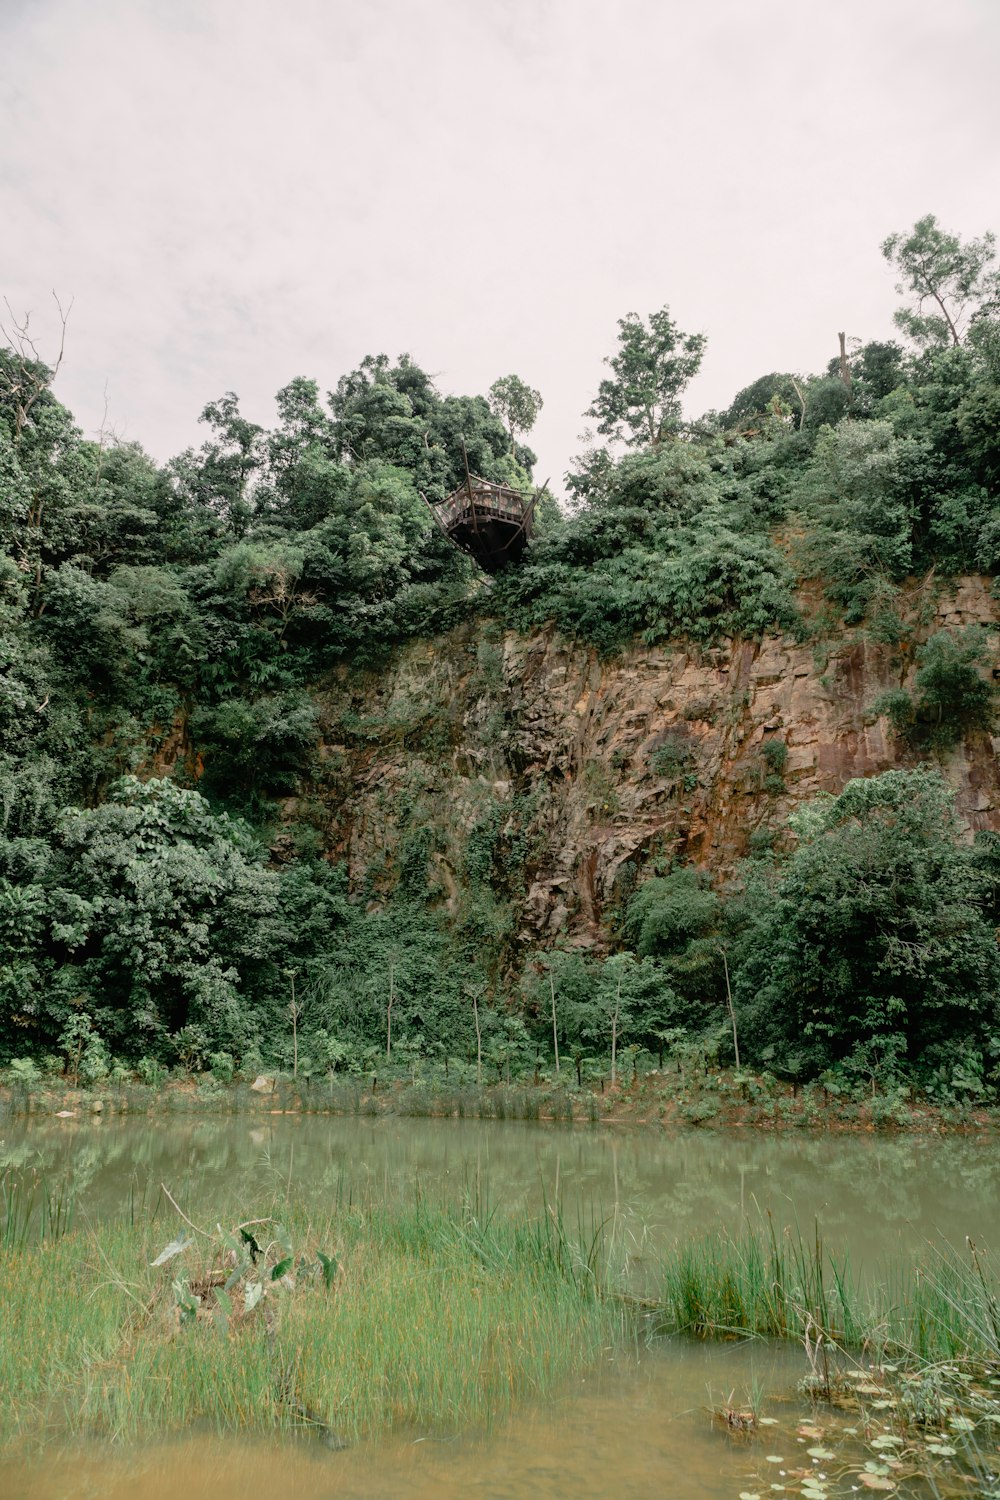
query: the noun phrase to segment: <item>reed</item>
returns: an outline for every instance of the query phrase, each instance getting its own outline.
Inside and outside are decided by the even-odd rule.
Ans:
[[[0,1251],[11,1252],[22,1248],[31,1241],[58,1238],[70,1228],[73,1219],[74,1205],[72,1197],[62,1183],[51,1184],[37,1172],[22,1172],[9,1168],[0,1173]]]
[[[880,1267],[874,1275],[863,1278],[853,1272],[847,1256],[830,1253],[817,1232],[809,1239],[794,1229],[779,1230],[769,1219],[748,1223],[738,1235],[718,1234],[676,1247],[662,1258],[656,1306],[659,1330],[708,1336],[780,1338],[804,1342],[819,1336],[829,1345],[924,1363],[961,1359],[993,1365],[1000,1357],[1000,1299],[996,1266],[973,1246],[932,1250],[919,1259],[900,1257]]]
[[[912,1371],[954,1360],[994,1370],[1000,1362],[1000,1306],[995,1269],[974,1247],[897,1261],[862,1279],[815,1234],[807,1237],[761,1218],[734,1235],[717,1235],[675,1248],[662,1258],[653,1295],[638,1295],[614,1235],[594,1212],[568,1226],[556,1204],[534,1218],[507,1211],[469,1187],[459,1202],[433,1202],[421,1195],[405,1205],[357,1201],[340,1185],[321,1217],[311,1218],[287,1199],[287,1184],[255,1210],[257,1252],[240,1270],[238,1233],[215,1229],[220,1220],[237,1225],[247,1214],[217,1204],[205,1226],[182,1226],[169,1199],[130,1205],[120,1224],[72,1225],[64,1198],[35,1180],[3,1183],[6,1233],[0,1245],[0,1439],[34,1440],[52,1434],[138,1439],[200,1426],[223,1432],[272,1432],[307,1427],[334,1444],[405,1428],[422,1433],[488,1425],[523,1400],[545,1400],[570,1378],[645,1335],[666,1334],[783,1339],[864,1353],[867,1363],[892,1357]],[[190,1240],[164,1266],[152,1264],[178,1226]],[[246,1296],[251,1279],[266,1289],[252,1308]]]
[[[421,1201],[401,1210],[342,1203],[320,1223],[288,1213],[282,1231],[297,1247],[288,1276],[253,1314],[222,1321],[208,1294],[196,1317],[181,1318],[173,1285],[180,1271],[191,1289],[221,1282],[218,1246],[206,1235],[161,1269],[151,1265],[167,1236],[161,1223],[142,1222],[68,1231],[57,1240],[23,1240],[0,1260],[0,1385],[9,1394],[0,1412],[0,1432],[8,1440],[54,1433],[132,1439],[202,1426],[225,1432],[267,1432],[306,1426],[336,1443],[400,1428],[428,1431],[487,1425],[524,1399],[543,1399],[575,1372],[592,1366],[630,1336],[627,1310],[601,1295],[600,1235],[578,1240],[552,1211],[536,1221],[502,1216],[471,1196],[451,1208]],[[322,1246],[335,1277],[309,1275],[317,1251]]]

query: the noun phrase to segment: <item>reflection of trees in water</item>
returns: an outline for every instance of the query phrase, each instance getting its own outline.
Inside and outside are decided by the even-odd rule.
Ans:
[[[162,1181],[190,1207],[278,1200],[288,1192],[306,1202],[412,1202],[418,1186],[428,1197],[458,1199],[466,1193],[505,1210],[532,1210],[560,1198],[570,1229],[594,1212],[613,1219],[624,1239],[639,1247],[723,1226],[737,1228],[742,1214],[770,1210],[779,1223],[797,1222],[810,1233],[815,1215],[830,1246],[845,1245],[864,1258],[936,1230],[959,1242],[967,1232],[1000,1244],[1000,1173],[992,1143],[965,1139],[765,1136],[748,1131],[667,1133],[657,1127],[572,1129],[511,1122],[248,1116],[224,1119],[10,1122],[0,1145],[0,1167],[34,1168],[72,1188],[82,1208],[95,1217],[123,1209],[133,1182],[137,1201],[153,1202]]]

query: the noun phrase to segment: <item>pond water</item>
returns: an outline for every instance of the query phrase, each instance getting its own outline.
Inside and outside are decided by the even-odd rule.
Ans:
[[[506,1211],[532,1211],[559,1199],[572,1227],[579,1207],[617,1218],[624,1232],[650,1248],[721,1227],[735,1228],[748,1213],[769,1212],[781,1223],[798,1223],[810,1236],[816,1219],[829,1246],[849,1249],[854,1264],[942,1237],[960,1245],[965,1235],[1000,1246],[1000,1157],[994,1140],[959,1137],[767,1134],[758,1130],[669,1132],[657,1127],[567,1127],[509,1122],[259,1114],[249,1116],[156,1118],[93,1117],[0,1124],[0,1167],[36,1168],[71,1188],[79,1215],[94,1220],[120,1213],[131,1200],[152,1204],[162,1182],[180,1203],[210,1213],[216,1201],[254,1206],[291,1186],[297,1198],[330,1204],[337,1198],[411,1202],[416,1190],[451,1198],[478,1189]]]
[[[181,1204],[210,1212],[214,1200],[256,1207],[269,1194],[288,1190],[308,1200],[411,1200],[416,1190],[451,1199],[476,1188],[503,1210],[533,1209],[559,1198],[571,1226],[577,1211],[599,1210],[631,1254],[640,1278],[659,1247],[762,1211],[811,1233],[816,1218],[830,1247],[849,1250],[853,1264],[876,1268],[882,1256],[968,1236],[1000,1246],[1000,1159],[992,1141],[960,1138],[766,1135],[753,1131],[668,1133],[657,1128],[572,1128],[512,1123],[262,1115],[248,1117],[10,1121],[0,1128],[0,1164],[37,1168],[71,1186],[79,1217],[100,1221],[136,1201],[152,1205],[163,1182]],[[802,1353],[754,1344],[701,1345],[679,1339],[591,1374],[543,1409],[520,1412],[498,1432],[446,1441],[396,1441],[334,1454],[309,1441],[282,1447],[197,1436],[137,1452],[81,1451],[35,1464],[0,1464],[0,1494],[7,1500],[73,1500],[86,1496],[173,1500],[177,1493],[235,1500],[251,1490],[301,1497],[459,1496],[471,1493],[507,1500],[563,1496],[734,1500],[742,1489],[759,1490],[760,1455],[728,1437],[707,1414],[711,1403],[761,1387],[781,1403],[802,1373]]]
[[[486,1500],[612,1500],[624,1494],[631,1500],[735,1500],[757,1471],[756,1455],[713,1425],[704,1412],[708,1403],[760,1379],[765,1385],[790,1386],[801,1372],[801,1358],[793,1351],[762,1351],[758,1346],[672,1345],[620,1370],[602,1370],[539,1411],[524,1411],[491,1436],[439,1441],[392,1441],[332,1454],[308,1439],[282,1447],[198,1437],[130,1454],[80,1453],[6,1471],[0,1463],[0,1493],[9,1500],[151,1500],[202,1500],[246,1500],[248,1494],[291,1496],[296,1500],[375,1500],[441,1500],[476,1494]]]

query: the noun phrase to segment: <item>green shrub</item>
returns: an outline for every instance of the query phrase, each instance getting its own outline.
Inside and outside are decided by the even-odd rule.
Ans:
[[[232,1054],[226,1051],[209,1052],[207,1059],[212,1076],[219,1082],[224,1084],[232,1082],[235,1072],[235,1060]]]
[[[877,1092],[933,1066],[934,1049],[947,1041],[977,1045],[1000,1029],[1000,959],[992,917],[994,874],[979,852],[960,842],[951,791],[937,771],[920,768],[849,782],[839,797],[815,804],[811,818],[797,817],[800,843],[783,867],[748,870],[743,895],[732,916],[743,924],[732,959],[734,993],[748,1056],[765,1062],[793,1051],[798,1056],[800,1077],[812,1077],[838,1062]]]
[[[33,1088],[41,1081],[43,1075],[41,1070],[31,1058],[15,1058],[10,1061],[7,1071],[9,1082],[26,1090]]]
[[[761,745],[760,753],[772,775],[783,778],[786,770],[788,757],[788,748],[786,742],[776,739],[766,739]]]
[[[986,634],[978,627],[971,626],[957,632],[943,630],[934,634],[918,652],[913,694],[900,689],[882,695],[874,705],[876,711],[889,717],[894,732],[916,750],[950,750],[970,730],[992,731],[996,718],[994,685],[982,673],[989,663]]]
[[[655,776],[673,781],[679,779],[695,761],[695,752],[689,741],[681,733],[667,733],[661,743],[652,753],[649,760],[650,769]]]
[[[167,1068],[156,1058],[149,1056],[143,1056],[136,1065],[136,1072],[141,1082],[149,1087],[158,1088],[165,1082],[168,1074]]]

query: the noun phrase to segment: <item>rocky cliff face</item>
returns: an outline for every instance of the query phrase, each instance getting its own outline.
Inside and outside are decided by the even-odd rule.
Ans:
[[[526,639],[479,623],[445,637],[408,646],[383,674],[336,673],[320,693],[323,738],[319,773],[285,812],[316,824],[330,853],[347,858],[354,886],[374,890],[398,877],[399,852],[407,840],[422,839],[444,900],[455,902],[475,860],[502,858],[520,936],[549,942],[560,932],[581,943],[598,942],[601,914],[651,860],[672,854],[721,874],[758,842],[783,831],[789,812],[819,792],[837,793],[852,777],[871,776],[905,761],[884,720],[871,711],[879,694],[912,678],[912,643],[943,627],[983,624],[997,647],[997,608],[986,580],[968,578],[937,601],[916,593],[908,605],[914,630],[909,649],[874,644],[860,633],[821,644],[777,638],[698,650],[680,645],[635,649],[609,662],[546,631]],[[957,808],[970,829],[1000,828],[1000,741],[979,733],[953,752],[943,766],[957,792]]]

